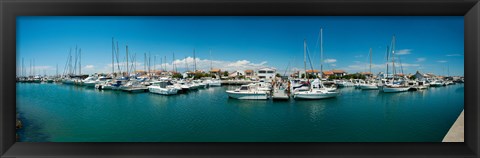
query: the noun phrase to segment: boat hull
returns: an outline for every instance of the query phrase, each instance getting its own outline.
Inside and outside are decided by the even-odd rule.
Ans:
[[[323,99],[334,98],[340,94],[337,92],[318,93],[314,92],[306,91],[308,92],[299,92],[295,94],[294,95],[294,99]]]
[[[157,94],[166,95],[173,95],[177,94],[178,90],[174,88],[168,89],[170,88],[166,88],[152,87],[148,87],[149,92]]]
[[[238,99],[255,100],[263,100],[268,99],[268,97],[267,93],[263,92],[242,92],[228,91],[226,92],[230,98]]]
[[[411,87],[383,87],[383,92],[387,93],[391,93],[404,92],[408,91],[410,88]]]
[[[379,89],[378,86],[374,85],[360,85],[360,87],[359,85],[360,89],[365,90],[378,90]]]

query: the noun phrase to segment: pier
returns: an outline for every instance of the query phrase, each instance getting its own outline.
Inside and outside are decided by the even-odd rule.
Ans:
[[[448,132],[442,141],[443,142],[464,142],[464,110],[463,110],[457,119]]]

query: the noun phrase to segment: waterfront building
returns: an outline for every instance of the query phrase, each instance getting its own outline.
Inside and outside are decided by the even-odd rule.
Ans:
[[[217,77],[215,78],[220,78],[221,75],[222,77],[221,71],[222,70],[217,68],[213,68],[209,71],[210,73],[210,75],[215,76]]]
[[[342,70],[332,70],[332,72],[333,72],[335,76],[340,77],[342,77],[348,74],[344,71]]]
[[[241,76],[244,76],[244,72],[239,70],[229,73],[229,76],[227,77],[237,79]]]
[[[255,75],[253,70],[246,70],[244,71],[245,77],[245,78],[250,79],[254,77],[254,75]]]
[[[320,71],[318,70],[307,70],[307,72],[306,70],[307,74],[313,75],[319,77],[320,77]]]
[[[367,78],[373,78],[374,77],[372,73],[370,72],[361,72],[360,74],[365,76]]]
[[[257,75],[259,79],[272,79],[274,78],[276,74],[276,70],[275,69],[267,68],[261,68],[263,69],[259,69],[257,72]]]
[[[425,74],[422,74],[418,71],[416,71],[415,75],[414,73],[415,78],[419,80],[422,80],[427,77],[423,75]]]
[[[333,75],[334,75],[334,72],[332,71],[323,71],[323,78],[328,78]]]

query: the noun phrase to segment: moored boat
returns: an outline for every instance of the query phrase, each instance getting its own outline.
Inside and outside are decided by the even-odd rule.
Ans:
[[[256,86],[254,85],[248,84],[250,85],[243,85],[239,88],[234,90],[227,90],[226,92],[230,98],[239,99],[244,99],[259,100],[263,100],[268,99],[268,95],[267,92],[258,90]]]

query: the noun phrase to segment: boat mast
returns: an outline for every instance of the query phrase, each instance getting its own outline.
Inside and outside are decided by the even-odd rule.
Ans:
[[[321,28],[320,31],[320,46],[321,56],[320,54],[321,58],[321,62],[320,60],[321,65],[320,74],[320,78],[323,78],[323,28]]]
[[[114,44],[114,39],[112,36],[112,77],[114,73],[114,51],[115,47]]]
[[[196,62],[195,49],[193,49],[193,53],[194,65],[194,73],[197,71],[196,66]]]
[[[81,47],[79,50],[79,75],[83,75],[81,73]]]
[[[370,48],[370,54],[369,52],[370,58],[370,64],[369,71],[371,75],[372,73],[371,69],[372,61],[372,48]],[[372,74],[372,76],[373,76],[373,75]]]
[[[128,66],[129,68],[128,57],[128,43],[126,46],[126,59],[127,69],[126,72],[128,78],[129,76],[129,70]]]
[[[117,63],[117,68],[119,73],[122,73],[121,70],[119,62],[119,53],[120,55],[118,42],[117,40],[116,45],[117,49],[116,53]]]
[[[388,64],[389,58],[389,47],[387,44],[386,55],[386,62],[387,60],[386,65],[386,74],[385,78],[388,78],[388,69],[389,71],[388,67],[389,68]]]
[[[395,62],[394,64],[395,58],[394,58],[395,56],[395,35],[393,35],[392,42],[392,63],[393,75],[392,84],[395,78],[396,73]]]
[[[164,61],[165,69],[166,73],[168,71],[167,68],[167,59],[165,55],[164,57]]]
[[[77,64],[78,52],[77,54],[78,50],[78,46],[76,46],[75,49],[75,61],[73,69],[73,74],[76,75],[78,74],[76,72],[77,68]]]
[[[22,63],[21,72],[21,76],[24,77],[25,76],[24,73],[24,59],[22,56]]]
[[[211,47],[209,51],[210,57],[210,70],[214,69],[212,67],[212,60],[211,51]]]
[[[185,55],[185,61],[186,71],[190,71],[188,69],[188,65],[187,58]]]
[[[144,54],[144,69],[145,73],[149,73],[147,71],[147,60],[146,51]]]
[[[404,76],[403,65],[402,67],[401,57],[399,57],[399,61],[401,69],[402,76],[403,74]]]
[[[304,78],[307,79],[307,75],[306,64],[306,39],[304,39],[304,69],[305,71]]]
[[[174,73],[178,72],[177,71],[176,69],[175,56],[173,51],[172,55],[173,54],[172,60],[172,64]]]

